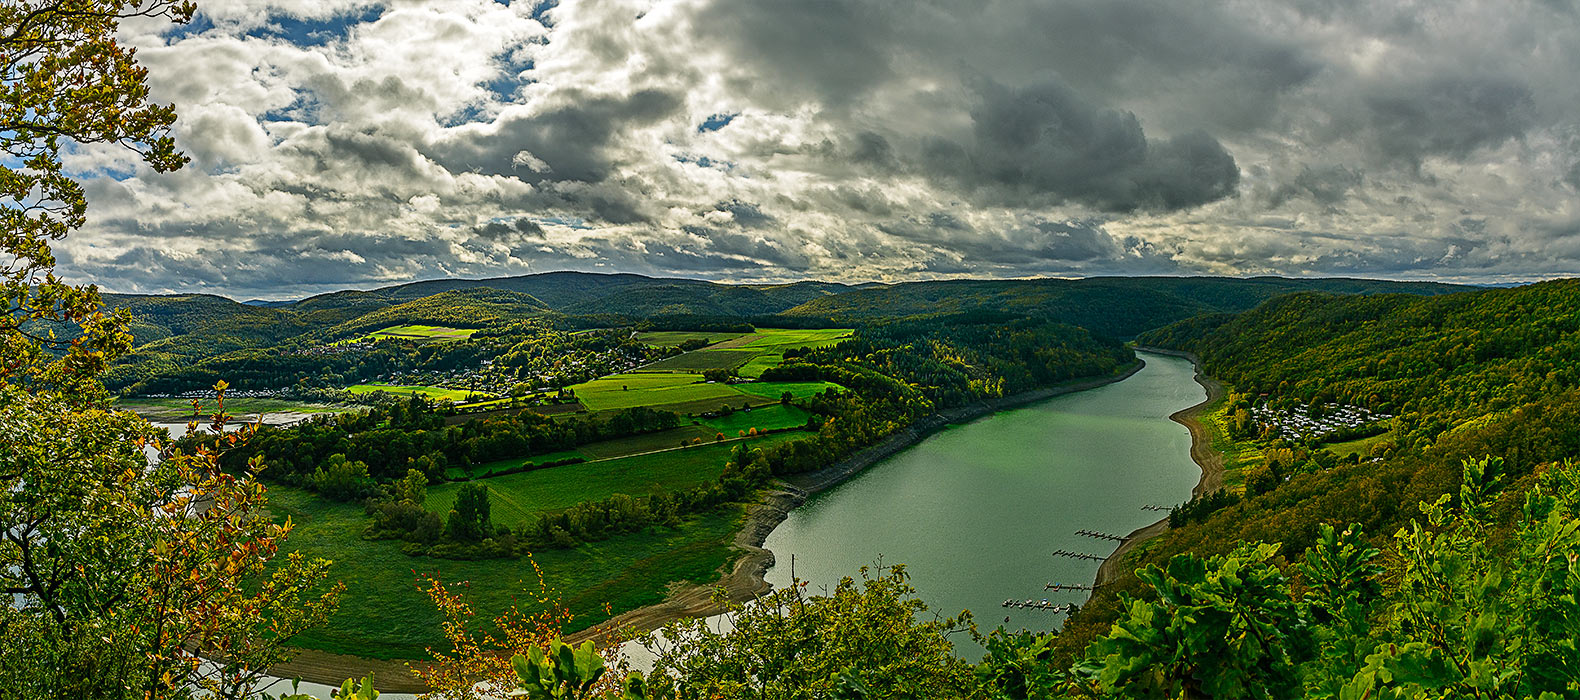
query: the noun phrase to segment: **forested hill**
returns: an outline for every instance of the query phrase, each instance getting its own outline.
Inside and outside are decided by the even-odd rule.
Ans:
[[[788,315],[824,317],[848,323],[872,318],[960,312],[981,308],[1021,313],[1084,327],[1098,334],[1124,339],[1169,323],[1205,313],[1244,311],[1278,295],[1308,290],[1342,294],[1398,293],[1432,295],[1463,291],[1468,287],[1436,283],[1330,278],[1323,279],[1187,277],[1095,277],[1080,279],[995,280],[962,280],[919,282],[870,287],[815,299],[787,311]]]
[[[1229,551],[1245,541],[1279,542],[1292,562],[1317,535],[1320,524],[1359,523],[1380,549],[1392,549],[1389,538],[1421,514],[1416,505],[1447,495],[1459,497],[1463,462],[1490,457],[1500,460],[1486,480],[1498,484],[1491,516],[1504,529],[1519,519],[1525,491],[1548,466],[1580,456],[1580,280],[1562,280],[1508,289],[1486,289],[1432,297],[1397,295],[1353,296],[1307,293],[1278,297],[1246,313],[1193,319],[1140,335],[1138,343],[1197,352],[1209,374],[1230,385],[1230,403],[1349,403],[1397,415],[1361,459],[1341,459],[1319,438],[1259,440],[1254,464],[1246,465],[1245,494],[1216,501],[1154,542],[1136,563],[1161,563],[1184,551],[1203,556]],[[1101,592],[1072,623],[1062,644],[1072,655],[1121,612],[1114,594],[1139,588],[1132,578]]]
[[[1305,403],[1347,403],[1400,415],[1407,441],[1426,445],[1446,431],[1489,416],[1505,416],[1522,407],[1550,402],[1580,384],[1580,280],[1559,280],[1510,289],[1490,289],[1433,297],[1395,295],[1347,296],[1310,293],[1282,296],[1244,314],[1193,319],[1140,335],[1140,343],[1191,350],[1201,356],[1208,372],[1247,393],[1296,398]]]
[[[1465,288],[1438,284],[1339,279],[1115,277],[1074,280],[971,280],[851,286],[812,281],[778,285],[731,285],[698,280],[649,278],[640,275],[555,272],[509,278],[425,281],[368,291],[348,291],[316,296],[293,303],[245,304],[213,295],[105,295],[107,305],[129,311],[136,350],[112,378],[115,385],[220,358],[251,361],[260,352],[292,354],[306,348],[397,325],[420,324],[482,329],[537,316],[554,316],[574,327],[627,325],[645,319],[665,318],[684,324],[769,320],[779,326],[862,325],[910,317],[936,317],[982,311],[1028,317],[1082,327],[1100,336],[1119,339],[1205,313],[1246,310],[1275,295],[1308,289],[1356,295],[1389,292],[1436,294]]]
[[[816,298],[850,289],[843,284],[809,281],[778,285],[732,285],[692,279],[654,278],[632,274],[600,274],[563,271],[513,277],[473,280],[456,279],[423,281],[372,290],[338,292],[311,297],[288,307],[298,311],[347,308],[370,309],[409,301],[448,291],[484,288],[529,294],[555,310],[575,314],[617,313],[643,316],[662,315],[719,315],[742,316],[774,314]]]
[[[633,318],[661,316],[762,316],[779,314],[846,321],[953,313],[983,309],[1024,314],[1084,327],[1099,334],[1121,338],[1204,313],[1246,310],[1276,295],[1298,291],[1322,291],[1346,294],[1400,293],[1437,294],[1466,289],[1443,284],[1340,279],[1115,277],[1072,280],[962,280],[855,286],[813,281],[779,285],[734,285],[687,279],[658,279],[639,275],[554,272],[517,277],[477,280],[431,280],[366,291],[348,291],[319,295],[293,303],[243,304],[213,295],[106,295],[107,305],[131,310],[138,344],[194,333],[231,337],[243,346],[259,346],[291,335],[351,322],[370,313],[383,312],[385,321],[422,307],[410,303],[445,293],[444,299],[469,304],[541,304],[542,309],[570,315],[618,315]],[[446,319],[435,318],[431,302],[428,311],[399,321],[443,323],[472,327],[487,321],[462,322],[472,314],[466,308]]]

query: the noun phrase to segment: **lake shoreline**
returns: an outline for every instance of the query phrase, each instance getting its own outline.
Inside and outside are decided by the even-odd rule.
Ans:
[[[762,546],[771,532],[811,495],[833,487],[947,427],[968,422],[1063,395],[1101,387],[1130,378],[1147,365],[1140,357],[1120,373],[978,402],[934,414],[821,470],[778,480],[755,501],[746,505],[742,524],[731,543],[744,552],[733,561],[728,572],[710,584],[680,583],[672,585],[664,601],[625,612],[591,627],[566,635],[564,641],[575,644],[592,639],[608,638],[616,630],[626,637],[644,634],[678,620],[715,615],[727,611],[731,605],[752,601],[773,587],[765,581],[766,572],[777,562],[774,553]],[[381,692],[420,693],[431,690],[411,673],[406,664],[423,665],[427,660],[377,659],[313,650],[298,650],[293,660],[270,669],[273,675],[327,684],[375,671]]]
[[[747,516],[733,543],[745,552],[722,578],[708,585],[684,584],[674,586],[664,601],[622,614],[565,638],[574,643],[603,636],[616,629],[640,635],[681,619],[710,616],[726,612],[731,605],[751,601],[772,588],[763,577],[776,562],[774,553],[762,546],[771,532],[809,496],[833,487],[951,425],[966,423],[1006,410],[1017,408],[1067,394],[1096,388],[1128,379],[1146,366],[1145,360],[1140,359],[1120,373],[978,402],[938,412],[824,469],[779,480],[761,499],[747,507]]]
[[[1200,416],[1226,392],[1222,383],[1204,374],[1199,357],[1190,352],[1138,346],[1135,350],[1186,359],[1191,362],[1195,371],[1195,380],[1207,391],[1207,396],[1202,402],[1171,414],[1169,419],[1186,427],[1191,437],[1190,455],[1201,471],[1201,477],[1191,493],[1193,499],[1223,488],[1224,466],[1222,455],[1213,450],[1210,438]],[[1124,556],[1140,544],[1157,536],[1168,530],[1168,515],[1158,521],[1137,529],[1126,535],[1117,549],[1100,565],[1093,586],[1101,586],[1113,582],[1121,576]]]

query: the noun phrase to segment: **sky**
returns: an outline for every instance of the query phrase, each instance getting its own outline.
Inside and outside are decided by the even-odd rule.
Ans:
[[[118,292],[212,292],[239,298],[285,298],[443,277],[488,277],[570,269],[755,282],[819,279],[850,282],[949,278],[1176,274],[1346,276],[1504,283],[1580,273],[1580,8],[1574,0],[1169,0],[582,0],[538,1],[207,0],[191,25],[130,21],[121,32],[148,70],[152,99],[177,105],[176,141],[193,161],[181,171],[160,175],[114,147],[75,148],[66,166],[87,183],[90,224],[56,246],[62,274]]]

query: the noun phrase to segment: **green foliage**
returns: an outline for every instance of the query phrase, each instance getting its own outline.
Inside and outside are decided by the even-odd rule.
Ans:
[[[729,630],[721,633],[702,619],[676,623],[664,628],[665,645],[649,645],[658,652],[654,667],[641,686],[645,697],[796,699],[830,697],[900,698],[969,697],[976,684],[971,665],[954,656],[945,634],[963,630],[969,619],[938,619],[925,614],[926,606],[915,598],[903,568],[896,566],[872,576],[864,568],[860,582],[846,577],[825,597],[805,597],[802,583],[778,590],[731,614]]]
[[[488,487],[480,483],[469,483],[461,486],[457,494],[454,507],[449,513],[446,528],[447,534],[460,541],[475,542],[492,535],[492,525]]]
[[[329,456],[315,471],[309,479],[309,487],[327,497],[343,501],[353,501],[365,497],[372,490],[373,482],[369,475],[367,464],[361,461],[348,460],[345,455],[337,453]]]
[[[1162,697],[1288,698],[1301,686],[1297,667],[1307,633],[1305,616],[1290,596],[1287,579],[1271,561],[1278,549],[1270,545],[1246,545],[1231,555],[1204,560],[1188,554],[1173,558],[1165,569],[1152,566],[1137,574],[1156,591],[1159,601],[1128,600],[1129,615],[1115,622],[1113,631],[1090,648],[1087,661],[1076,669],[1080,675],[1116,697],[1131,698]]]
[[[130,348],[124,313],[107,319],[99,310],[100,298],[95,286],[70,286],[56,277],[50,244],[85,224],[87,207],[84,191],[63,163],[62,156],[79,145],[102,144],[122,147],[160,173],[178,169],[188,160],[176,151],[170,129],[175,119],[174,107],[148,104],[147,71],[136,63],[133,51],[115,40],[121,19],[144,17],[183,23],[191,19],[195,4],[168,0],[19,0],[0,5],[0,157],[0,256],[8,260],[0,272],[0,298],[8,312],[0,320],[0,379],[55,384],[73,390],[91,389],[108,362]]]
[[[408,469],[406,476],[395,482],[394,496],[395,500],[417,504],[426,503],[428,479],[422,472],[415,469]]]
[[[372,673],[361,679],[346,679],[334,693],[335,700],[375,700],[381,695],[374,687]],[[316,696],[305,694],[294,694],[284,695],[272,700],[318,700]],[[266,700],[270,697],[265,695]]]
[[[592,696],[594,686],[607,671],[603,658],[595,651],[592,641],[588,641],[576,648],[557,639],[550,641],[548,653],[541,646],[533,646],[527,656],[517,654],[511,658],[511,664],[526,698],[530,700],[578,700]]]
[[[1575,490],[1580,473],[1572,462],[1557,466],[1542,475],[1527,494],[1508,548],[1500,553],[1489,540],[1495,523],[1488,517],[1491,491],[1499,465],[1496,459],[1465,461],[1459,503],[1452,508],[1446,498],[1421,507],[1425,519],[1395,535],[1400,563],[1397,591],[1387,602],[1386,626],[1378,631],[1382,641],[1340,693],[1344,697],[1374,696],[1403,698],[1454,697],[1528,698],[1550,693],[1557,697],[1571,697],[1580,690],[1580,603],[1575,596],[1580,589],[1580,493]]]

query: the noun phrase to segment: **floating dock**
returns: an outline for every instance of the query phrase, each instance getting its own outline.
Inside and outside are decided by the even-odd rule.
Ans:
[[[1082,536],[1118,542],[1123,542],[1125,538],[1120,536],[1096,531],[1084,530],[1077,530],[1075,534]]]
[[[1071,604],[1059,604],[1051,603],[1045,598],[1040,601],[1029,599],[1023,601],[1010,599],[1003,602],[1002,606],[1008,608],[1014,608],[1044,610],[1057,613],[1066,613],[1071,611],[1075,606]]]
[[[1044,590],[1065,591],[1091,591],[1095,590],[1094,586],[1075,584],[1063,584],[1054,582],[1046,585]]]
[[[1065,550],[1059,550],[1052,553],[1053,556],[1059,556],[1092,561],[1104,561],[1108,557],[1093,554],[1069,551]]]
[[[1176,507],[1172,506],[1166,506],[1151,504],[1141,506],[1142,510],[1151,511],[1171,511]]]

